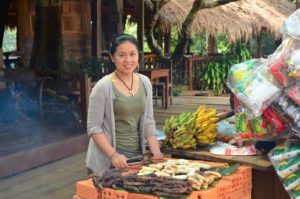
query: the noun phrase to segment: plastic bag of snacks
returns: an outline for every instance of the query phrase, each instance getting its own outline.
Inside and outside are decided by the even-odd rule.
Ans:
[[[265,60],[261,59],[257,60],[250,60],[239,64],[233,65],[229,71],[228,80],[228,86],[242,104],[245,106],[247,115],[257,117],[261,115],[263,109],[269,105],[272,101],[276,99],[281,90],[264,76],[265,66],[266,68],[265,61]]]
[[[297,187],[291,190],[291,198],[296,199],[300,199],[300,186],[297,186]]]
[[[294,38],[295,39],[300,40],[300,9],[298,9],[291,15],[285,21],[282,28],[281,29],[281,33],[285,35],[288,35]]]
[[[287,90],[287,94],[289,98],[293,100],[296,104],[300,105],[300,81],[298,82],[290,88]]]
[[[278,104],[283,112],[290,117],[290,118],[296,126],[298,128],[300,128],[300,106],[287,96],[285,95],[284,95],[280,97],[278,101]]]
[[[236,126],[236,130],[238,137],[245,140],[248,139],[257,139],[261,138],[266,137],[268,132],[267,129],[267,125],[268,125],[265,120],[261,116],[250,119],[247,118],[244,112],[238,112],[235,117],[236,121],[235,120]]]
[[[290,159],[295,157],[300,156],[300,144],[292,144],[288,147],[287,148],[284,144],[280,144],[282,145],[279,145],[270,152],[269,155],[270,159],[273,163],[277,165],[281,162],[285,160]]]
[[[268,155],[273,165],[285,188],[290,195],[292,199],[298,199],[300,196],[300,143],[292,143],[288,146],[284,144],[279,145],[270,151]]]
[[[294,50],[287,59],[287,69],[289,72],[289,76],[296,78],[300,78],[300,49],[296,49],[298,50]]]

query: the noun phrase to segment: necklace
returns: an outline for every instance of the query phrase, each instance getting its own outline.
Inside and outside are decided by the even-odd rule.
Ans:
[[[133,73],[132,76],[131,84],[130,89],[126,84],[119,76],[116,72],[114,72],[117,77],[125,86],[129,91],[129,93],[133,96],[134,96],[133,87]]]

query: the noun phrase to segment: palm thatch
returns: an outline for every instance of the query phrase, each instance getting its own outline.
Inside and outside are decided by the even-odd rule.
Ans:
[[[284,21],[295,9],[295,5],[287,0],[241,0],[239,1],[230,3],[218,7],[200,10],[196,18],[193,23],[191,30],[193,32],[205,32],[212,36],[214,36],[219,33],[227,33],[229,39],[233,42],[239,39],[243,39],[247,40],[251,37],[252,33],[259,33],[264,30],[270,31],[276,39],[281,37],[280,32],[279,31]],[[160,15],[160,25],[164,30],[171,26],[175,26],[180,29],[183,22],[192,7],[194,0],[172,0],[162,8]]]

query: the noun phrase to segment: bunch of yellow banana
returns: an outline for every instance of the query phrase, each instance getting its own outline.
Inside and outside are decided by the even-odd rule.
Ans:
[[[195,126],[196,132],[195,134],[197,139],[197,143],[201,145],[211,144],[211,143],[215,142],[217,134],[216,129],[217,125],[216,123],[218,122],[217,113],[216,109],[210,108],[206,109],[206,105],[200,105],[195,113],[196,115]]]
[[[166,137],[165,141],[170,144],[171,144],[172,148],[177,149],[187,149],[196,148],[197,143],[195,137],[194,139],[195,131],[195,123],[196,115],[195,113],[187,112],[183,112],[177,116],[173,115],[165,121],[164,129],[163,129],[166,135]]]

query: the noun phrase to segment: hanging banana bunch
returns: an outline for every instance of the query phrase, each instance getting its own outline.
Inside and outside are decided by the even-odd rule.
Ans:
[[[217,135],[216,129],[217,125],[216,123],[218,122],[217,113],[216,109],[210,108],[206,109],[206,105],[200,105],[195,113],[196,114],[195,127],[195,134],[197,141],[198,144],[201,145],[211,144],[211,143],[215,142]]]
[[[165,121],[164,129],[163,129],[166,135],[166,137],[165,141],[171,145],[173,149],[187,149],[196,148],[197,143],[195,137],[194,138],[195,132],[195,124],[196,114],[191,112],[182,112],[177,116],[173,115]]]

